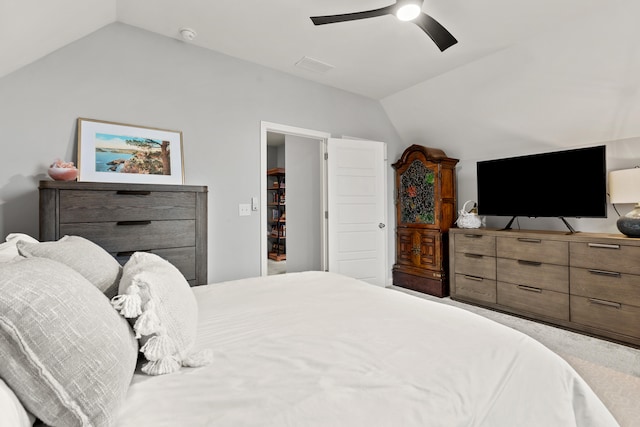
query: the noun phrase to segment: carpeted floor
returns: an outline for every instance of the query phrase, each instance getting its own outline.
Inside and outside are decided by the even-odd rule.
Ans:
[[[498,312],[444,298],[438,298],[391,285],[392,289],[437,302],[456,306],[491,319],[531,336],[562,357],[582,376],[609,409],[622,427],[640,427],[640,350],[626,346],[595,338]]]
[[[286,273],[286,261],[276,261],[269,259],[268,260],[268,275],[271,275],[282,274]]]

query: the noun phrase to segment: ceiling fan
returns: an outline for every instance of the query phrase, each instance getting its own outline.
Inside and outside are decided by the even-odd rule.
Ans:
[[[458,42],[455,37],[438,22],[430,16],[421,11],[424,0],[397,0],[395,4],[376,9],[358,12],[335,15],[321,16],[312,17],[310,18],[315,25],[321,25],[376,17],[389,14],[396,15],[401,21],[410,21],[422,29],[433,41],[442,52]]]

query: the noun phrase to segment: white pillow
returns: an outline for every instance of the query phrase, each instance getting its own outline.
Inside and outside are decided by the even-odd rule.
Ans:
[[[28,410],[46,424],[53,426],[104,426],[111,425],[119,407],[126,395],[136,366],[138,350],[137,343],[127,322],[115,312],[103,294],[80,274],[66,265],[44,258],[35,257],[0,264],[0,375]]]
[[[119,295],[112,299],[112,305],[125,317],[131,319],[136,336],[140,341],[140,350],[148,361],[142,368],[142,372],[152,375],[168,374],[176,371],[182,366],[196,367],[210,363],[211,353],[205,350],[197,354],[190,353],[195,342],[198,314],[198,307],[194,294],[185,278],[175,266],[155,254],[143,252],[135,252],[124,266],[123,273],[119,288]]]
[[[23,240],[30,243],[37,243],[38,241],[32,237],[26,234],[18,233],[12,233],[6,236],[6,242],[1,244],[0,245],[0,263],[4,262],[8,262],[21,257],[18,251],[17,246],[18,241]]]
[[[51,259],[62,263],[77,271],[105,294],[109,299],[117,294],[122,268],[115,258],[98,245],[89,240],[79,236],[65,236],[57,241],[32,243],[22,240],[17,243],[19,253],[26,257],[39,257]]]
[[[0,426],[25,427],[31,427],[35,421],[35,417],[28,413],[20,402],[15,394],[1,378],[0,380]]]

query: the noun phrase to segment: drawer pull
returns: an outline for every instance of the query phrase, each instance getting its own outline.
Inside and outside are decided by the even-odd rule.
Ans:
[[[465,253],[464,256],[470,258],[474,258],[479,259],[483,258],[483,255],[471,253]]]
[[[483,278],[474,276],[465,275],[464,277],[469,280],[478,281],[480,282],[484,280]]]
[[[589,298],[589,302],[593,304],[601,305],[618,309],[621,309],[621,304],[604,300]]]
[[[116,255],[118,257],[128,257],[132,256],[135,252],[151,252],[151,250],[136,250],[132,251],[127,251],[117,252]]]
[[[541,243],[541,239],[527,238],[518,238],[517,240],[521,242],[532,243]]]
[[[538,293],[542,293],[542,290],[539,288],[532,287],[521,285],[516,286],[521,290],[525,291]]]
[[[592,243],[588,243],[588,247],[596,248],[615,249],[620,249],[620,245],[614,244],[608,244]]]
[[[525,260],[518,260],[518,263],[522,265],[535,266],[541,266],[542,264],[542,262],[533,261]]]
[[[477,234],[464,234],[464,237],[471,238],[481,238],[484,236]]]
[[[119,190],[115,192],[118,195],[139,195],[144,196],[149,195],[152,193],[149,191],[145,191],[125,190]]]
[[[607,271],[603,270],[589,269],[589,273],[597,275],[600,275],[612,277],[621,277],[621,273],[617,272]]]
[[[132,226],[143,225],[147,225],[151,224],[151,221],[149,220],[143,220],[141,221],[118,221],[116,224],[116,225],[121,226]]]

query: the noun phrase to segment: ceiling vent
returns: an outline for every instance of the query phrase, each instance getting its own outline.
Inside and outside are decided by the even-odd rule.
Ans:
[[[334,68],[334,66],[324,62],[305,56],[301,59],[295,63],[295,66],[306,70],[315,72],[320,73],[325,73]]]

